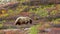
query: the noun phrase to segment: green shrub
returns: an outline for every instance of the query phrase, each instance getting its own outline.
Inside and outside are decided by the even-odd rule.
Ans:
[[[35,14],[42,16],[40,17],[44,17],[48,16],[48,12],[47,11],[43,9],[39,9],[38,12],[37,10]]]
[[[51,15],[56,15],[57,14],[57,10],[53,10],[50,14]]]
[[[60,24],[60,17],[59,19],[53,20],[52,19],[53,24]]]
[[[30,9],[29,13],[30,12],[34,13],[42,17],[44,17],[48,16],[48,11],[44,9],[40,8],[36,8],[36,10],[35,10]]]
[[[38,31],[36,26],[32,26],[30,30],[29,29],[29,34],[38,34]]]
[[[0,29],[2,29],[3,25],[4,24],[0,24]]]
[[[32,31],[31,30],[29,34],[37,34],[38,33],[36,27],[32,27],[31,29]]]
[[[43,25],[42,24],[41,22],[40,24],[30,27],[29,31],[28,29],[29,33],[30,34],[38,34],[39,31],[38,28]]]
[[[52,8],[55,6],[53,5],[40,5],[40,7],[39,8],[35,8],[35,10],[31,9],[28,11],[34,13],[40,16],[41,17],[47,17],[48,16],[48,12],[50,12],[45,9]],[[34,7],[33,6],[33,8],[34,8]],[[52,14],[53,14],[53,13],[52,12]]]

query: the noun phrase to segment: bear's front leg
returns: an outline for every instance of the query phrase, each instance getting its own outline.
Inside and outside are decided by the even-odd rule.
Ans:
[[[22,23],[18,22],[14,25],[22,25],[20,24]]]

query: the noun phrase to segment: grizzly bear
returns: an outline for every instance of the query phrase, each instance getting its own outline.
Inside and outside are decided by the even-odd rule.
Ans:
[[[27,24],[29,23],[32,24],[32,19],[28,17],[18,17],[15,22],[15,25]]]

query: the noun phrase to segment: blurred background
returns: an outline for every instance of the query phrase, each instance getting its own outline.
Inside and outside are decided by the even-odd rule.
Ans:
[[[56,27],[60,27],[60,0],[0,0],[0,29],[21,29],[21,28],[25,28],[28,27],[28,28],[31,27],[32,30],[30,30],[31,31],[33,30],[33,32],[31,32],[31,34],[35,34],[36,33],[37,34],[39,28],[40,29],[39,31],[41,30],[45,30],[45,28],[51,28],[52,29],[56,28]],[[33,24],[29,25],[27,24],[27,25],[20,25],[20,26],[17,26],[13,24],[14,24],[17,17],[19,17],[19,16],[27,16],[33,19]],[[32,28],[31,26],[33,26]],[[34,29],[35,27],[36,29]],[[34,30],[36,30],[36,32]],[[40,32],[39,33],[40,34]],[[28,26],[27,26],[28,25]],[[35,26],[36,26],[36,27]],[[36,30],[37,29],[37,30]],[[42,33],[41,34],[42,34]],[[51,34],[52,34],[52,33]],[[58,34],[59,34],[59,33]]]

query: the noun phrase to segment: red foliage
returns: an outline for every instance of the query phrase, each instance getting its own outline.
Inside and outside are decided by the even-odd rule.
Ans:
[[[27,16],[31,15],[30,14],[29,12],[21,12],[20,15]]]

